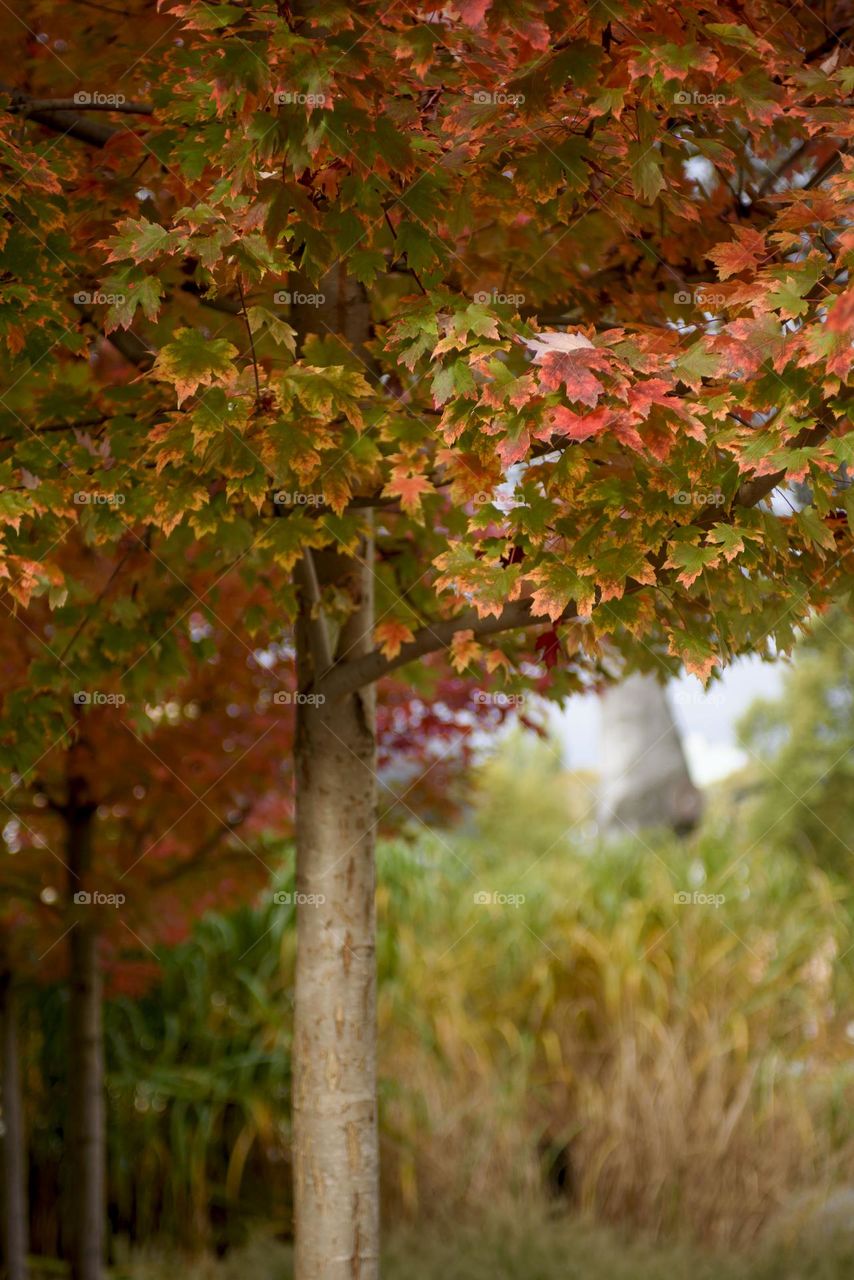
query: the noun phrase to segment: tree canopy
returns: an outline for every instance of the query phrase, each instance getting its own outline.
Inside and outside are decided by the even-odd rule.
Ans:
[[[293,572],[306,548],[357,556],[367,510],[377,508],[377,649],[337,664],[328,688],[338,693],[439,648],[459,670],[523,674],[545,659],[548,689],[559,694],[602,669],[604,645],[639,663],[678,661],[704,677],[735,652],[788,644],[796,621],[848,584],[848,564],[829,524],[840,465],[847,463],[852,301],[847,275],[851,250],[850,67],[812,6],[463,4],[424,14],[405,5],[174,5],[158,14],[40,3],[12,31],[26,77],[9,91],[2,129],[8,184],[2,254],[5,357],[14,367],[3,403],[3,570],[15,609],[47,594],[58,644],[96,599],[64,547],[138,544],[179,579],[187,560],[262,581],[278,620],[294,616]],[[138,619],[104,610],[88,635],[109,664]],[[784,478],[809,480],[813,503],[795,514],[761,502]],[[65,700],[70,676],[46,660],[38,682]],[[161,627],[146,663],[162,672],[176,639]],[[333,621],[350,607],[333,589],[321,601]],[[368,341],[350,338],[358,309],[367,309]],[[539,647],[517,629],[545,623]],[[259,624],[262,606],[246,610],[246,633]]]

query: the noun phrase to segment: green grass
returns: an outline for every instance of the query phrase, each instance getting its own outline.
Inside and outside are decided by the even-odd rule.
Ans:
[[[426,1226],[396,1233],[384,1251],[383,1280],[849,1280],[854,1273],[854,1223],[843,1233],[766,1248],[754,1254],[721,1256],[678,1245],[663,1247],[624,1238],[616,1232],[590,1226],[570,1217],[545,1217],[527,1207],[494,1222],[466,1227]],[[221,1260],[205,1259],[189,1261],[160,1258],[137,1259],[115,1271],[115,1280],[171,1280],[177,1274],[189,1280],[292,1280],[291,1249],[277,1242],[259,1240]]]

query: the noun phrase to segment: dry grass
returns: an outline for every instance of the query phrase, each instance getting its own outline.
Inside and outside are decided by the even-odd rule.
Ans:
[[[854,1272],[854,1235],[850,1232],[788,1248],[766,1250],[751,1256],[725,1256],[678,1244],[660,1246],[626,1239],[615,1231],[580,1222],[518,1211],[514,1214],[492,1215],[475,1228],[452,1222],[393,1232],[384,1249],[383,1274],[386,1280],[848,1280]],[[138,1257],[114,1270],[113,1280],[194,1280],[292,1280],[292,1256],[288,1246],[261,1239],[221,1260],[178,1258],[154,1254]]]
[[[843,1032],[854,1008],[850,970],[835,961],[848,945],[849,913],[826,878],[754,855],[740,864],[722,836],[708,836],[688,854],[676,844],[584,855],[562,843],[539,860],[536,846],[484,857],[475,842],[449,851],[442,841],[389,851],[381,897],[386,952],[380,1004],[386,1201],[395,1218],[429,1214],[436,1208],[462,1216],[501,1203],[511,1212],[543,1187],[543,1152],[568,1147],[571,1159],[570,1199],[595,1219],[618,1222],[660,1238],[691,1237],[719,1247],[747,1246],[800,1188],[834,1184],[854,1171],[854,1132],[839,1104],[850,1099],[850,1047]],[[526,895],[520,906],[474,904],[477,889]],[[717,906],[673,901],[694,884],[727,899]]]

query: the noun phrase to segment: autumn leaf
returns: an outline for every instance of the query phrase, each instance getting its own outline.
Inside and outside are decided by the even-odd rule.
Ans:
[[[153,373],[159,380],[171,383],[175,388],[179,405],[201,386],[210,386],[220,379],[226,380],[236,372],[232,361],[238,354],[237,348],[227,340],[206,338],[198,329],[177,329],[172,342],[161,349],[155,362]]]
[[[435,492],[434,486],[426,476],[410,474],[403,471],[395,471],[383,490],[383,495],[392,498],[399,498],[404,511],[409,515],[413,515],[420,511],[422,496]]]
[[[403,645],[413,640],[413,633],[407,625],[397,620],[391,619],[379,623],[374,632],[375,639],[385,657],[391,659],[396,658],[399,654]]]
[[[593,368],[602,371],[608,369],[608,357],[606,353],[594,348],[589,350],[582,345],[570,351],[550,350],[537,357],[535,362],[541,366],[540,385],[544,391],[554,391],[562,388],[569,400],[580,402],[594,408],[605,389],[605,384],[594,375]]]
[[[479,660],[481,653],[481,646],[474,638],[474,634],[471,628],[455,632],[450,645],[450,660],[454,670],[461,673],[467,669],[471,663]]]
[[[570,607],[574,605],[573,612],[578,616],[587,616],[594,604],[595,594],[592,584],[583,578],[570,566],[558,563],[539,566],[528,575],[537,588],[532,595],[532,612],[535,617],[546,616],[554,622],[560,620]]]
[[[708,253],[709,259],[715,263],[718,269],[719,279],[724,280],[740,272],[754,269],[765,253],[765,239],[762,233],[749,227],[736,227],[736,240],[718,245]]]

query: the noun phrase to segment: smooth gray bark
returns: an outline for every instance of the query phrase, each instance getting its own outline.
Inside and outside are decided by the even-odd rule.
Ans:
[[[376,764],[373,690],[365,690],[326,703],[298,703],[296,755],[297,801],[297,948],[293,1069],[293,1105],[296,1277],[301,1280],[374,1280],[378,1276],[379,1187],[376,1084],[375,880]],[[361,606],[342,633],[339,648],[370,646],[373,603],[369,570],[363,571]],[[299,670],[306,672],[309,628],[299,627]]]
[[[297,1280],[377,1280],[379,1265],[379,1170],[376,1082],[375,845],[376,803],[375,693],[372,687],[326,697],[317,687],[331,661],[362,657],[372,650],[374,619],[373,537],[367,532],[357,559],[334,551],[306,555],[296,574],[301,608],[297,628],[297,682],[308,700],[298,701],[295,756],[297,865],[297,945],[293,1063],[293,1157]],[[321,281],[322,305],[295,306],[291,315],[301,343],[310,332],[344,339],[372,376],[374,371],[365,345],[370,335],[370,313],[364,290],[338,266]],[[337,636],[324,614],[321,597],[328,586],[338,599],[349,599],[351,613]],[[371,528],[371,512],[365,512],[365,529]]]

